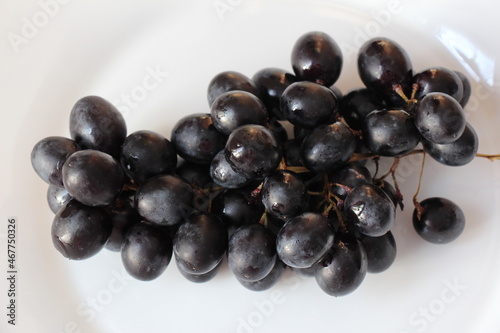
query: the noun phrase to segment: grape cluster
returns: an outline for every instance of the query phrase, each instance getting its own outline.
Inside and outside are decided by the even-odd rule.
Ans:
[[[70,138],[54,136],[42,139],[32,148],[31,161],[37,174],[50,185],[47,192],[49,207],[55,214],[51,230],[54,246],[66,258],[79,260],[89,258],[104,248],[119,252],[127,273],[140,280],[152,280],[161,275],[174,257],[177,268],[186,279],[199,283],[213,279],[227,255],[227,266],[243,287],[258,291],[268,289],[277,283],[287,268],[298,274],[315,278],[320,288],[331,296],[343,296],[355,290],[369,273],[382,272],[390,267],[396,256],[396,242],[391,230],[394,226],[397,207],[403,204],[395,173],[399,159],[409,154],[427,154],[444,165],[455,166],[467,164],[477,155],[478,138],[472,126],[466,122],[463,108],[471,93],[470,83],[462,73],[435,66],[414,74],[409,56],[399,44],[387,38],[373,38],[359,49],[358,70],[363,86],[343,94],[335,85],[341,73],[343,58],[337,43],[324,32],[309,32],[299,38],[292,49],[291,58],[293,73],[277,68],[264,68],[250,78],[238,72],[226,71],[214,76],[208,86],[209,112],[188,115],[176,122],[169,139],[156,132],[144,130],[128,134],[124,118],[112,104],[98,96],[88,96],[77,101],[69,116]],[[420,202],[414,197],[413,229],[425,240],[439,245],[457,239],[464,227],[465,216],[456,204],[444,198],[429,198]],[[379,177],[371,172],[368,163],[374,163],[377,173],[379,158],[391,158],[395,161],[390,171]],[[289,139],[286,129],[295,135]],[[391,175],[393,184],[385,179]]]

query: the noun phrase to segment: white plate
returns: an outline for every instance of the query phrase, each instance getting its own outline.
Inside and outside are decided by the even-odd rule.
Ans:
[[[288,275],[271,290],[258,293],[245,290],[225,268],[213,281],[199,285],[184,280],[172,263],[160,278],[151,282],[134,281],[125,274],[118,254],[105,251],[83,262],[66,261],[53,247],[50,238],[52,215],[45,202],[46,185],[32,171],[29,156],[32,147],[41,138],[52,135],[68,135],[68,114],[74,102],[85,95],[96,94],[113,101],[125,115],[129,132],[141,129],[158,131],[168,137],[176,120],[189,113],[207,112],[206,87],[211,78],[220,71],[235,70],[250,76],[260,68],[274,66],[290,70],[290,51],[296,39],[307,31],[320,30],[330,34],[343,47],[345,62],[339,86],[344,92],[361,84],[356,73],[356,50],[365,39],[379,35],[395,39],[410,53],[416,71],[431,66],[445,66],[466,72],[473,84],[473,96],[467,109],[468,119],[479,133],[481,153],[500,153],[500,124],[497,62],[500,56],[496,35],[500,28],[498,16],[499,1],[468,2],[373,1],[238,0],[182,1],[72,1],[62,0],[20,1],[8,0],[0,2],[0,55],[1,156],[0,291],[0,332],[99,332],[116,333],[139,332],[389,332],[393,333],[442,332],[499,332],[500,290],[500,210],[500,164],[478,159],[461,168],[447,168],[429,160],[420,197],[445,196],[458,203],[465,211],[467,222],[463,235],[452,244],[441,246],[428,244],[417,236],[410,225],[411,198],[416,187],[419,159],[406,160],[399,173],[408,208],[399,214],[395,233],[399,251],[395,264],[387,271],[377,275],[368,275],[360,288],[351,295],[335,299],[324,294],[314,281]],[[7,218],[17,217],[17,246],[16,327],[7,324],[8,285],[7,280]]]

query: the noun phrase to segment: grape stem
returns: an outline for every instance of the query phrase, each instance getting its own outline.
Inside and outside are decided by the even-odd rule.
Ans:
[[[478,157],[485,158],[493,162],[500,159],[500,154],[483,154],[479,153],[475,156]]]
[[[418,199],[418,195],[420,191],[423,174],[423,173],[425,166],[425,159],[426,155],[424,152],[421,167],[420,171],[418,184],[416,192],[413,197],[413,203],[415,207],[417,213],[417,217],[419,221],[423,212],[423,208],[420,203]]]

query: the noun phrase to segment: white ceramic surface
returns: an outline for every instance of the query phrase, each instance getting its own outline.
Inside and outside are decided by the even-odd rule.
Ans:
[[[46,204],[46,186],[32,170],[29,157],[33,145],[44,137],[52,135],[68,136],[68,114],[75,101],[86,95],[99,95],[115,103],[125,116],[129,132],[141,129],[157,131],[169,137],[173,125],[181,116],[197,112],[207,112],[206,87],[211,78],[220,71],[235,70],[250,76],[262,67],[279,67],[290,70],[290,51],[296,39],[307,31],[320,30],[330,34],[344,50],[344,67],[338,85],[344,92],[360,85],[355,66],[357,49],[365,39],[379,35],[395,39],[408,50],[416,71],[431,66],[444,66],[466,72],[473,85],[473,94],[466,112],[480,139],[480,153],[500,153],[500,121],[497,62],[500,58],[498,39],[500,2],[496,1],[335,1],[278,0],[132,1],[5,0],[0,2],[0,108],[1,116],[0,313],[0,332],[84,333],[177,332],[342,332],[347,333],[500,332],[500,290],[500,164],[478,159],[461,168],[447,168],[430,160],[426,167],[420,197],[443,196],[455,201],[464,209],[467,219],[465,231],[459,239],[445,246],[431,245],[420,239],[411,227],[411,197],[415,191],[420,159],[406,159],[398,173],[408,209],[399,213],[394,231],[399,252],[395,263],[389,270],[377,275],[368,275],[360,288],[351,295],[335,299],[324,294],[312,279],[298,278],[289,274],[271,290],[257,293],[246,290],[225,269],[210,282],[196,285],[184,279],[172,263],[161,277],[151,282],[134,281],[124,273],[119,254],[105,251],[90,259],[80,262],[65,260],[53,247],[50,237],[52,214]],[[16,326],[7,324],[7,219],[12,216],[17,217],[17,309]]]

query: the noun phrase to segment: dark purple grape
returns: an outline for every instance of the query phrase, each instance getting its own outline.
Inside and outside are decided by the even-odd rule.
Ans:
[[[252,282],[260,280],[267,276],[271,271],[275,265],[277,259],[276,246],[276,237],[265,227],[262,224],[257,223],[249,225],[241,226],[231,236],[228,243],[228,267],[239,280]]]
[[[213,185],[213,181],[210,175],[210,169],[209,165],[192,163],[193,162],[182,161],[178,166],[175,172],[175,174],[181,177],[185,180],[195,189],[202,189],[207,188]]]
[[[69,194],[65,188],[52,185],[50,185],[47,190],[47,192],[46,196],[49,207],[53,213],[57,213],[59,210],[61,208],[72,199],[71,195],[69,195]]]
[[[167,228],[160,226],[144,222],[139,222],[130,227],[125,235],[121,250],[121,256],[122,262],[127,272],[133,277],[142,281],[149,281],[158,278],[166,269],[171,260],[172,254],[172,242]]]
[[[95,149],[106,153],[116,158],[120,156],[121,146],[127,134],[127,129],[125,120],[116,107],[106,100],[97,96],[86,96],[77,101],[73,107],[70,114],[70,134],[77,144],[84,149]]]
[[[31,152],[31,162],[32,166],[39,177],[48,184],[63,188],[62,173],[62,168],[67,158],[72,154],[80,149],[78,145],[73,140],[63,137],[55,136],[51,136],[43,139],[36,143]]]
[[[125,177],[121,167],[117,161],[111,156],[103,152],[90,149],[74,152],[65,162],[62,168],[62,174],[64,187],[72,197],[84,204],[90,206],[103,206],[111,204],[117,197],[121,191],[123,186]]]
[[[360,48],[358,54],[358,69],[359,75],[362,81],[367,88],[375,90],[382,95],[384,99],[394,106],[401,106],[405,105],[405,101],[395,92],[395,86],[400,86],[405,94],[410,98],[411,82],[413,74],[411,61],[408,55],[401,45],[390,39],[381,37],[377,37],[366,41]]]
[[[312,82],[301,81],[292,84],[286,88],[281,97],[280,102],[281,110],[285,119],[289,121],[294,125],[306,128],[314,128],[322,124],[326,124],[333,118],[337,108],[338,103],[337,98],[333,92],[328,88]]]
[[[210,165],[210,175],[214,182],[218,185],[229,189],[240,188],[248,184],[249,184],[250,180],[239,173],[233,169],[233,168],[226,159],[225,154],[223,149],[213,159]]]
[[[163,174],[169,174],[174,172],[177,162],[177,155],[171,142],[159,134],[151,131],[141,130],[133,133],[127,136],[123,144],[120,159],[121,164],[126,175],[136,183],[141,184],[151,177]]]
[[[347,196],[344,203],[344,207],[352,223],[357,231],[365,235],[373,237],[381,236],[390,230],[394,223],[395,217],[395,206],[385,194],[384,192],[374,185],[370,184],[361,184],[352,189]]]
[[[182,276],[188,280],[189,281],[196,283],[202,283],[207,282],[211,280],[216,276],[219,271],[221,266],[222,266],[223,261],[221,261],[217,266],[210,271],[206,273],[200,274],[192,274],[184,271],[178,263],[176,261],[178,269]]]
[[[339,106],[339,113],[352,129],[359,130],[363,127],[364,120],[369,113],[376,110],[380,110],[384,108],[385,104],[380,95],[374,91],[366,88],[360,88],[349,91],[340,101]]]
[[[278,256],[284,263],[291,267],[304,268],[309,267],[320,260],[327,252],[333,244],[334,240],[334,231],[328,219],[319,214],[307,212],[288,220],[280,230],[277,236],[276,245]]]
[[[316,263],[309,267],[303,268],[290,267],[291,271],[297,274],[297,275],[310,278],[315,276],[315,275],[318,270],[318,269],[322,268],[322,264],[321,261],[317,263]]]
[[[463,89],[463,95],[461,100],[459,101],[461,106],[464,107],[466,106],[470,98],[472,89],[471,84],[468,78],[463,73],[459,71],[455,71],[455,73],[460,79],[462,83]]]
[[[365,278],[367,271],[367,259],[365,251],[361,243],[353,237],[340,237],[332,247],[322,264],[323,267],[319,268],[315,275],[316,281],[322,290],[329,295],[337,297],[346,295],[351,293],[359,287]]]
[[[330,125],[323,125],[316,128],[308,135],[305,137],[301,146],[301,156],[304,164],[310,171],[318,172],[327,171],[341,167],[347,163],[353,154],[356,148],[356,138],[349,128],[342,123],[338,122]]]
[[[89,207],[75,200],[71,200],[57,212],[53,220],[51,232],[53,244],[58,251],[66,258],[76,260],[81,260],[89,258],[101,251],[111,232],[111,218],[103,208],[97,207]]]
[[[464,91],[462,82],[459,76],[454,71],[441,67],[433,67],[424,70],[418,73],[413,77],[412,82],[418,85],[418,89],[414,97],[418,100],[430,93],[435,92],[445,93],[453,98],[458,102],[462,101]]]
[[[253,94],[259,98],[259,91],[254,83],[251,79],[244,75],[238,72],[232,71],[226,71],[220,73],[213,77],[208,86],[207,96],[209,105],[210,107],[217,97],[226,92],[236,90],[240,90],[248,92]]]
[[[292,74],[284,70],[277,68],[264,68],[255,73],[252,79],[256,86],[263,102],[267,109],[270,118],[275,118],[278,120],[285,120],[280,109],[280,98],[284,90],[291,84],[297,81],[297,78]]]
[[[340,75],[343,63],[343,59],[341,50],[337,43],[330,36],[323,32],[313,31],[303,35],[296,41],[292,51],[291,60],[292,66],[295,73],[300,80],[305,80],[317,83],[326,86],[331,86],[336,82]]]
[[[400,156],[408,153],[416,147],[420,141],[420,134],[414,124],[409,114],[401,110],[382,110],[378,111],[374,111],[366,117],[362,131],[363,135],[362,139],[364,144],[369,150],[375,154],[383,156]]]
[[[336,184],[339,184],[351,189],[361,184],[367,184],[371,183],[371,175],[369,170],[364,166],[357,162],[352,162],[339,169],[329,173],[328,178],[331,188],[331,192],[338,196],[339,198],[344,199],[348,193],[348,189]]]
[[[228,139],[224,150],[226,159],[236,172],[248,179],[256,179],[263,178],[272,173],[278,166],[282,157],[282,149],[274,134],[266,128],[260,125],[244,125],[232,132]]]
[[[394,205],[396,208],[399,204],[400,206],[400,199],[398,195],[396,190],[392,184],[384,180],[381,186],[378,187],[384,192]]]
[[[190,214],[193,209],[193,203],[194,195],[192,187],[183,179],[177,176],[169,175],[161,175],[149,179],[137,189],[135,196],[135,205],[140,215],[149,222],[161,225],[174,225],[179,223]]]
[[[396,242],[391,231],[389,231],[385,234],[378,237],[369,237],[361,234],[358,238],[366,252],[367,262],[367,273],[379,273],[385,271],[392,265],[396,258],[397,251]]]
[[[442,164],[449,166],[462,166],[467,164],[473,160],[476,156],[478,148],[478,137],[473,127],[468,123],[467,123],[463,133],[458,139],[451,143],[445,144],[435,144],[427,141],[423,141],[424,151],[428,154],[435,160]]]
[[[214,126],[223,134],[228,135],[236,128],[242,125],[251,124],[265,125],[267,120],[267,109],[261,100],[254,95],[244,91],[237,90],[224,93],[217,97],[211,106],[211,115]]]
[[[344,96],[341,90],[337,86],[333,85],[329,87],[337,98],[337,101],[340,101]]]
[[[237,227],[250,224],[257,223],[260,219],[265,210],[264,206],[258,195],[253,195],[251,188],[242,188],[240,189],[228,189],[217,195],[212,202],[212,212],[217,215],[229,226],[233,226]]]
[[[267,212],[282,219],[287,219],[302,213],[306,206],[307,202],[307,193],[306,186],[299,176],[293,172],[285,170],[281,170],[265,178],[262,188],[261,193],[262,202],[267,210]]]
[[[205,274],[213,270],[222,260],[227,247],[228,234],[227,229],[223,221],[214,214],[206,212],[192,214],[181,226],[180,226],[175,235],[173,242],[173,246],[174,254],[177,264],[181,270],[189,274]]]
[[[443,144],[450,143],[458,139],[462,134],[465,128],[466,122],[464,111],[457,100],[446,94],[437,92],[432,92],[427,94],[419,100],[413,112],[413,116],[415,125],[424,139],[436,144]]]
[[[126,233],[131,226],[141,221],[141,217],[135,208],[133,200],[134,191],[123,191],[114,203],[105,208],[111,217],[112,231],[105,245],[106,249],[117,252],[120,251]]]
[[[191,162],[202,164],[206,164],[210,163],[216,154],[224,147],[226,140],[226,136],[217,130],[213,124],[212,117],[208,114],[203,114],[199,113],[189,115],[184,117],[177,122],[172,131],[171,141],[174,146],[177,153],[184,159]]]
[[[465,223],[465,217],[463,212],[460,207],[453,202],[447,199],[438,197],[432,197],[419,202],[422,208],[421,217],[418,217],[417,209],[416,207],[413,213],[413,226],[417,233],[426,241],[436,244],[445,244],[454,240],[460,236],[464,229]]]
[[[273,287],[280,279],[283,275],[286,270],[286,266],[281,260],[277,259],[274,266],[270,272],[263,278],[259,280],[255,281],[250,281],[252,282],[242,280],[237,278],[238,282],[243,286],[248,289],[254,291],[262,291],[267,290]]]

